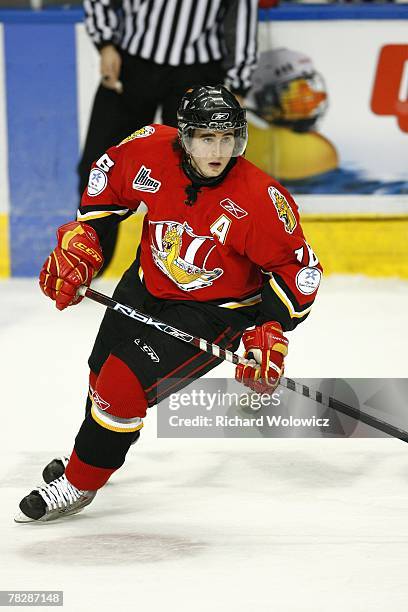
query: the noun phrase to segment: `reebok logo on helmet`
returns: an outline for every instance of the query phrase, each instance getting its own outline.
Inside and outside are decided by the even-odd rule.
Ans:
[[[217,112],[212,114],[211,119],[213,121],[223,121],[228,119],[229,117],[229,113],[227,112]]]

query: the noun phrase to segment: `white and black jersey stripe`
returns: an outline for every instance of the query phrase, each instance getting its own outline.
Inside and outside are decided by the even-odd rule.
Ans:
[[[130,54],[162,65],[166,64],[173,66],[200,64],[222,60],[227,70],[226,82],[234,91],[247,90],[250,86],[251,74],[256,65],[257,53],[256,35],[257,31],[257,0],[84,0],[85,18],[86,29],[95,45],[99,47],[111,42]]]

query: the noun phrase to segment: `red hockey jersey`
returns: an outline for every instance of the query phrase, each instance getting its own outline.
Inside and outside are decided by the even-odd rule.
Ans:
[[[262,299],[283,307],[294,324],[308,314],[319,285],[322,269],[314,252],[306,242],[300,224],[297,206],[287,190],[244,158],[240,157],[224,179],[216,186],[200,188],[196,202],[192,205],[186,205],[186,187],[192,183],[181,168],[181,152],[174,145],[178,133],[175,129],[160,125],[151,125],[138,130],[95,162],[91,171],[87,190],[83,194],[77,220],[91,224],[102,237],[104,227],[128,217],[143,202],[147,208],[141,242],[141,274],[149,292],[157,297],[172,300],[216,301],[225,306],[233,308],[257,303]]]

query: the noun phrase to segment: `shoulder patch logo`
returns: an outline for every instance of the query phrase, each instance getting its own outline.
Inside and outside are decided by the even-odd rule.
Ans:
[[[119,146],[125,143],[138,138],[145,138],[150,136],[155,132],[155,128],[153,126],[147,125],[137,130],[120,142],[118,146]]]
[[[306,295],[310,295],[316,291],[319,286],[322,274],[318,268],[310,267],[304,267],[297,273],[296,278],[296,285],[298,289],[302,294]]]
[[[90,173],[89,178],[87,192],[89,196],[93,197],[98,195],[106,188],[108,180],[106,175],[104,171],[97,168],[93,168]]]
[[[297,225],[297,221],[294,213],[291,207],[283,194],[278,191],[275,187],[270,186],[268,189],[268,193],[275,207],[278,214],[279,219],[284,225],[285,231],[291,234],[295,229]]]
[[[132,185],[133,189],[144,192],[154,193],[158,191],[161,186],[161,181],[154,179],[150,176],[151,169],[146,167],[142,165],[135,177]]]
[[[226,210],[233,216],[238,219],[240,219],[248,215],[248,212],[243,209],[235,203],[234,203],[231,199],[227,198],[220,201],[220,205]]]

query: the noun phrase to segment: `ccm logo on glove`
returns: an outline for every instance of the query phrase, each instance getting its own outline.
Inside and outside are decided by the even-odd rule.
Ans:
[[[93,249],[80,242],[75,242],[73,246],[77,248],[82,252],[86,253],[95,259],[95,261],[99,263],[102,262],[102,258],[100,254]]]
[[[97,234],[92,227],[84,223],[70,222],[60,227],[57,231],[58,245],[44,263],[39,278],[39,283],[43,293],[56,302],[56,306],[60,311],[70,305],[79,303],[84,297],[77,295],[78,288],[82,285],[89,286],[93,277],[99,270],[103,264],[103,257]]]

